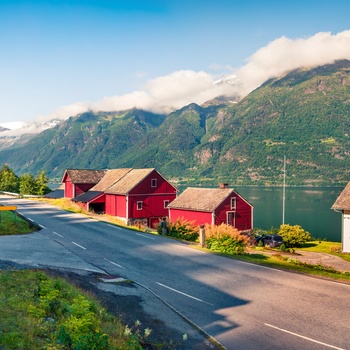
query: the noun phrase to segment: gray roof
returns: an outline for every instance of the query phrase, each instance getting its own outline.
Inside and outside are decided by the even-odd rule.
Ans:
[[[87,183],[90,184],[97,184],[102,178],[106,172],[108,170],[99,170],[77,169],[67,169],[66,172],[72,183],[79,184]]]
[[[215,210],[222,202],[234,192],[234,190],[229,188],[192,188],[188,188],[169,204],[167,208],[172,208],[190,210],[203,211],[207,211],[211,212]]]
[[[90,191],[90,190],[88,191],[83,193],[79,195],[72,199],[72,200],[76,202],[87,203],[100,196],[103,195],[103,192],[99,191]]]
[[[108,170],[98,184],[97,184],[90,189],[90,191],[100,191],[104,192],[126,175],[126,174],[132,170],[131,168],[122,168],[120,169],[116,169]]]
[[[340,194],[336,200],[332,207],[332,209],[345,210],[350,210],[350,180],[349,182]]]
[[[127,173],[126,173],[124,177],[123,177],[113,185],[105,191],[105,193],[110,194],[126,194],[128,193],[145,178],[155,170],[154,168],[150,168],[148,169],[133,169]]]

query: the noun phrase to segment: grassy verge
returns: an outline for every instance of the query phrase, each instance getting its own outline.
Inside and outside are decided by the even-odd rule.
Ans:
[[[16,214],[12,211],[1,211],[0,213],[1,217],[0,228],[0,235],[4,235],[21,234],[28,233],[32,232],[36,230],[36,227],[35,227],[29,223],[20,216]]]
[[[6,349],[94,349],[108,350],[117,349],[141,349],[140,341],[149,335],[150,330],[146,329],[141,334],[141,330],[132,330],[122,325],[120,321],[108,314],[100,304],[90,296],[72,286],[62,279],[50,277],[40,270],[22,270],[18,271],[2,270],[0,274],[0,347]]]
[[[287,257],[277,253],[274,255],[270,256],[259,254],[251,254],[236,256],[233,258],[249,262],[275,268],[280,268],[288,271],[302,273],[314,276],[319,277],[329,278],[350,283],[350,272],[344,272],[336,271],[335,269],[324,266],[318,264],[314,265],[303,263],[299,261],[295,258],[293,256]]]

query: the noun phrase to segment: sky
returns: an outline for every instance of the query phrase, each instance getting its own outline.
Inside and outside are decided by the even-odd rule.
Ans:
[[[350,58],[350,0],[240,1],[230,0],[75,0],[0,0],[0,126],[14,127],[13,122],[37,123],[54,118],[64,119],[89,110],[121,110],[137,107],[159,112],[168,112],[194,102],[200,104],[219,95],[245,95],[263,83],[267,79],[303,65],[309,66],[332,62],[336,59]],[[229,84],[215,84],[219,79],[230,77]]]

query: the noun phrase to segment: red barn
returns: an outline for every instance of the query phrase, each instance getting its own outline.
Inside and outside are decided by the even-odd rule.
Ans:
[[[122,168],[118,169],[107,170],[103,177],[97,184],[92,187],[86,192],[79,195],[74,198],[73,197],[73,201],[81,203],[82,205],[87,211],[92,210],[98,213],[105,213],[105,192],[113,185],[129,172],[133,169],[129,168]]]
[[[179,217],[189,221],[194,221],[196,225],[211,224],[219,225],[223,223],[231,225],[241,231],[246,230],[251,230],[253,227],[253,206],[239,194],[235,190],[225,187],[221,188],[188,188],[173,201],[168,205],[169,213],[169,217],[171,221],[176,221]]]
[[[151,227],[163,217],[168,215],[167,205],[176,198],[177,193],[177,189],[172,185],[158,172],[154,169],[134,169],[127,168],[121,169],[108,170],[99,183],[92,187],[85,193],[74,198],[74,201],[82,203],[88,210],[90,209],[117,217],[129,225],[140,224]]]
[[[63,185],[64,183],[64,198],[73,198],[87,191],[99,182],[102,178],[106,172],[106,170],[96,170],[74,169],[67,169],[64,174],[62,180]]]

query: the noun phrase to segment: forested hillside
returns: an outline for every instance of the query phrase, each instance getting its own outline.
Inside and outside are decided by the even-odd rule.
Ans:
[[[287,183],[291,185],[320,185],[343,184],[350,180],[350,62],[345,60],[329,65],[307,69],[299,69],[268,81],[236,104],[219,99],[201,106],[192,104],[166,116],[137,110],[109,113],[86,113],[69,119],[61,124],[38,135],[25,144],[14,145],[10,148],[0,151],[0,163],[6,163],[19,174],[44,170],[51,177],[60,177],[66,168],[80,168],[155,167],[166,177],[188,184],[216,184],[223,181],[232,185],[251,184],[282,184],[283,158],[287,158]]]

